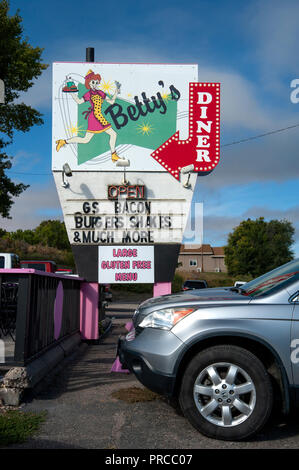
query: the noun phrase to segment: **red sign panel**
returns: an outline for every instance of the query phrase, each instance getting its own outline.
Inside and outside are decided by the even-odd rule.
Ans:
[[[189,84],[189,137],[185,140],[180,140],[179,131],[174,134],[150,155],[173,176],[178,180],[180,179],[180,173],[184,169],[200,173],[204,173],[212,171],[219,162],[220,156],[220,83],[195,83],[193,82]]]

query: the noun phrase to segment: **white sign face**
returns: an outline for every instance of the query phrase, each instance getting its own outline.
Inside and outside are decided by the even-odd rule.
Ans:
[[[74,172],[72,177],[68,178],[69,186],[65,189],[61,184],[61,176],[57,171],[54,175],[64,214],[64,218],[71,245],[133,245],[145,245],[161,243],[181,243],[187,220],[196,179],[196,175],[192,173],[189,182],[190,186],[185,187],[183,183],[187,181],[188,175],[183,175],[182,182],[178,182],[167,173],[151,173],[138,174],[129,173],[130,184],[127,188],[133,192],[136,185],[144,186],[145,192],[145,199],[128,199],[124,198],[108,199],[109,185],[121,185],[122,175],[118,173],[86,172]]]
[[[189,83],[198,81],[198,65],[186,64],[113,64],[91,63],[53,63],[53,112],[52,169],[60,171],[66,162],[73,171],[94,171],[123,172],[123,167],[119,164],[125,162],[127,171],[138,172],[163,172],[167,171],[151,154],[179,130],[181,139],[188,138],[189,94]]]
[[[99,246],[99,271],[98,282],[101,283],[117,284],[122,283],[154,283],[154,246],[130,246],[117,245],[113,246]]]

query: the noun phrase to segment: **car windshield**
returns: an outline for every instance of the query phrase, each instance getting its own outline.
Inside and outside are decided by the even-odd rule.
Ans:
[[[299,259],[296,259],[273,270],[243,285],[239,290],[243,295],[246,295],[256,297],[267,294],[271,291],[283,288],[294,281],[299,279]]]
[[[47,270],[44,264],[34,263],[22,263],[22,267],[25,268],[38,270],[43,271]]]

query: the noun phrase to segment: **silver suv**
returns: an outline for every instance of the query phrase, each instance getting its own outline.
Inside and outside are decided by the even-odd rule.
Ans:
[[[150,299],[140,305],[133,316],[134,330],[119,340],[118,353],[123,367],[130,369],[145,386],[159,393],[178,398],[182,411],[189,421],[201,432],[210,437],[227,440],[239,440],[247,438],[262,428],[269,418],[275,401],[286,415],[298,401],[299,383],[299,258],[239,287],[194,290]]]

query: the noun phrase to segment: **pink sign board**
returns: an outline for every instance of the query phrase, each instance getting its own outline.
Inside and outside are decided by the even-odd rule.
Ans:
[[[115,284],[122,283],[154,283],[154,246],[137,246],[139,245],[129,246],[117,245],[115,246],[99,246],[99,283],[111,283]]]

